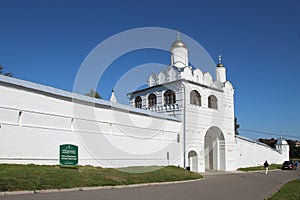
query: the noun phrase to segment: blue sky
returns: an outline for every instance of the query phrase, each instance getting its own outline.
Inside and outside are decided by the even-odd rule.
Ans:
[[[185,34],[198,41],[217,62],[217,56],[221,53],[223,57],[223,62],[227,68],[227,76],[235,88],[235,113],[242,128],[281,134],[294,135],[300,137],[300,92],[298,83],[300,72],[300,2],[296,0],[278,1],[271,0],[261,1],[214,1],[140,1],[66,1],[0,0],[0,64],[5,67],[6,71],[13,73],[15,77],[71,91],[79,67],[91,50],[102,41],[118,33],[129,29],[143,27],[161,27],[175,30],[179,29]],[[167,52],[149,50],[126,56],[113,63],[116,70],[108,73],[107,77],[98,89],[104,99],[108,98],[116,80],[124,73],[133,66],[145,63],[154,62],[169,64],[169,56]],[[240,130],[241,134],[251,138],[268,137],[272,136],[247,132]]]

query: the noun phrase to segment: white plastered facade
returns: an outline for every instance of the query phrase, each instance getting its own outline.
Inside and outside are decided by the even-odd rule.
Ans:
[[[234,89],[232,85],[226,78],[226,69],[221,60],[221,56],[219,56],[219,63],[216,67],[216,79],[214,81],[210,73],[203,73],[200,69],[192,67],[188,65],[188,49],[182,41],[175,41],[171,47],[171,65],[165,69],[156,74],[152,73],[148,80],[148,88],[130,93],[131,99],[131,106],[166,114],[172,116],[176,116],[182,120],[183,127],[180,139],[181,141],[181,148],[185,153],[182,161],[184,166],[188,167],[192,170],[202,172],[208,170],[222,170],[227,171],[236,170],[237,168],[261,165],[266,160],[270,160],[270,162],[279,164],[288,158],[289,160],[287,146],[279,144],[277,149],[273,149],[261,143],[235,135],[234,124]],[[170,89],[175,94],[176,102],[168,102],[166,95]],[[198,103],[191,99],[195,92],[200,95]],[[157,97],[155,105],[152,105],[150,97],[153,93]],[[211,96],[215,96],[217,100],[216,107],[211,105]],[[136,101],[137,97],[143,100],[137,106]],[[251,155],[255,152],[256,156]]]
[[[79,146],[79,165],[90,165],[106,167],[116,167],[156,165],[164,166],[169,164],[184,167],[189,167],[192,171],[203,172],[207,170],[218,170],[231,171],[241,167],[257,166],[267,160],[272,163],[281,163],[288,158],[289,148],[283,139],[274,149],[252,140],[234,135],[234,89],[231,83],[226,80],[226,68],[220,62],[216,68],[216,74],[217,80],[213,80],[211,74],[203,72],[199,69],[188,66],[188,50],[184,43],[178,40],[171,45],[171,65],[157,74],[152,73],[149,78],[147,88],[130,93],[130,106],[118,104],[114,95],[111,101],[98,100],[93,98],[22,80],[8,77],[0,76],[0,163],[12,163],[59,164],[59,144],[73,144]],[[137,97],[141,98],[141,102],[136,102]],[[151,94],[156,99],[150,99]]]

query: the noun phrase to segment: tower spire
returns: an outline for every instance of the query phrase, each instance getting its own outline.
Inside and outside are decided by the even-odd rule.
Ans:
[[[218,81],[222,82],[220,83],[225,83],[226,81],[226,69],[225,67],[222,63],[222,57],[221,53],[218,57],[218,63],[216,69],[217,82]]]
[[[180,31],[178,29],[177,31],[177,39],[176,41],[172,43],[170,50],[171,56],[171,66],[175,66],[177,68],[183,68],[188,66],[188,50],[185,44],[181,39]]]
[[[221,53],[218,57],[218,63],[217,67],[224,67],[224,65],[222,63],[222,57]]]
[[[114,103],[118,103],[118,102],[115,95],[114,90],[112,90],[111,97],[110,98],[110,102]]]

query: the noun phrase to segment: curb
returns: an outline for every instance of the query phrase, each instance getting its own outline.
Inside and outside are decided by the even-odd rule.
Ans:
[[[280,185],[272,192],[270,193],[268,198],[272,197],[275,193],[279,192],[282,187],[289,182],[293,180],[297,180],[299,178],[294,178],[296,179],[292,179],[284,182]]]
[[[20,195],[23,194],[21,195],[26,194],[34,194],[34,191],[13,191],[9,192],[2,192],[1,191],[0,196],[7,196],[16,195]]]
[[[200,179],[189,180],[179,181],[167,182],[147,183],[137,184],[127,185],[107,186],[84,187],[80,187],[64,189],[54,189],[42,190],[22,191],[14,191],[4,192],[0,192],[0,197],[3,196],[21,195],[32,194],[45,194],[49,193],[68,192],[87,191],[99,190],[116,189],[133,188],[151,186],[168,185],[172,184],[189,183],[204,180],[204,178],[200,178]]]
[[[254,173],[261,172],[265,172],[265,170],[257,170],[253,171],[243,171],[241,172],[250,173]],[[281,171],[281,169],[271,169],[273,170],[268,170],[268,172],[277,171]]]

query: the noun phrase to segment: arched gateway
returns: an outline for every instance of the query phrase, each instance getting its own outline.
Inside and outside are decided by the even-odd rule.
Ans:
[[[205,146],[204,144],[205,152],[205,169],[212,170],[225,170],[225,141],[224,136],[221,130],[217,127],[210,127],[207,131],[205,137]]]
[[[192,150],[192,152],[191,150],[188,154],[188,166],[190,166],[190,170],[196,172],[198,172],[198,156],[196,152]]]

